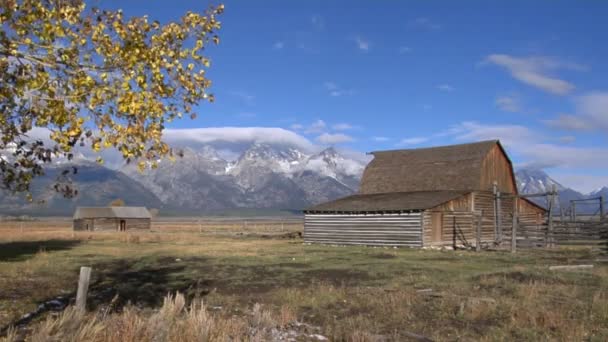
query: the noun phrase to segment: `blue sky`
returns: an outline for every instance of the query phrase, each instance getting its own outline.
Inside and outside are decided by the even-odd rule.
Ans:
[[[227,1],[225,13],[221,16],[220,45],[207,50],[213,64],[208,74],[212,80],[216,103],[200,105],[198,119],[176,122],[171,129],[200,128],[195,134],[206,134],[203,128],[242,127],[274,127],[277,135],[291,139],[295,136],[317,146],[331,145],[362,152],[385,149],[410,148],[500,138],[517,166],[532,165],[544,168],[559,181],[586,192],[608,183],[608,47],[606,43],[608,2],[600,1],[330,1]],[[210,1],[124,1],[96,0],[90,2],[101,7],[122,8],[127,15],[148,15],[163,22],[174,20],[187,11],[203,11]],[[226,130],[226,135],[239,134],[239,130]]]

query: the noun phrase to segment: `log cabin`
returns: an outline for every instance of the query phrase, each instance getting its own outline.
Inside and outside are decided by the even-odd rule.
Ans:
[[[305,210],[304,241],[310,243],[418,247],[441,246],[456,247],[476,245],[479,233],[481,244],[492,245],[507,243],[511,232],[513,213],[517,212],[520,221],[529,224],[542,224],[546,214],[545,209],[524,198],[519,198],[512,163],[498,140],[438,147],[371,152],[374,158],[365,168],[358,193],[350,196],[314,206]]]
[[[73,217],[73,230],[78,231],[116,231],[139,230],[149,230],[151,226],[151,213],[144,207],[133,207],[116,206],[112,207],[77,207]]]

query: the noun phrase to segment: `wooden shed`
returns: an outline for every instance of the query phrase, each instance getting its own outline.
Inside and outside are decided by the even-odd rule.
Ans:
[[[151,226],[151,216],[148,210],[144,207],[78,207],[75,212],[73,218],[73,229],[79,231],[115,231],[138,230],[149,230]]]
[[[422,247],[429,246],[470,246],[476,244],[476,226],[480,222],[481,242],[487,244],[499,243],[510,233],[514,208],[523,222],[541,224],[544,218],[545,209],[523,198],[517,198],[517,189],[511,162],[498,140],[474,143],[428,148],[372,152],[374,158],[365,169],[358,194],[321,204],[305,210],[304,241],[313,243]]]

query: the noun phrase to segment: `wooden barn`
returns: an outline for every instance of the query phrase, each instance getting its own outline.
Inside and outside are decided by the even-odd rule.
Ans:
[[[78,207],[75,212],[73,218],[73,229],[79,231],[115,231],[138,230],[149,230],[151,226],[151,216],[148,210],[144,207]]]
[[[358,194],[315,206],[305,211],[304,241],[311,243],[420,247],[433,246],[471,246],[476,245],[478,230],[481,236],[482,245],[508,243],[515,209],[520,222],[539,224],[544,220],[545,209],[524,198],[517,198],[517,190],[512,163],[498,140],[475,143],[427,148],[371,152],[374,158],[365,169]]]

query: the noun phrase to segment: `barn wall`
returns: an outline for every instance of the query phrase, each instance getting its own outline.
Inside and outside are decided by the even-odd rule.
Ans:
[[[538,225],[542,224],[546,221],[547,217],[547,212],[539,207],[534,205],[526,200],[520,199],[518,202],[519,217],[519,221],[523,224],[534,225]]]
[[[308,243],[317,243],[347,245],[368,245],[389,246],[422,247],[421,213],[403,213],[401,214],[371,214],[367,215],[353,214],[306,214],[304,226],[304,241]]]
[[[516,193],[517,191],[512,167],[502,149],[497,145],[495,145],[486,156],[483,161],[482,164],[481,180],[480,189],[485,190],[492,190],[494,181],[496,181],[500,192],[507,193]]]
[[[151,220],[149,219],[124,219],[126,222],[126,229],[129,230],[149,230],[151,225]]]
[[[73,229],[77,231],[80,231],[93,230],[93,220],[89,219],[77,219],[73,221]]]
[[[119,221],[118,219],[112,218],[94,218],[93,220],[92,218],[94,228],[93,229],[93,230],[98,231],[118,231]]]
[[[497,219],[495,215],[494,196],[492,192],[486,191],[473,193],[425,211],[423,217],[423,225],[424,229],[423,240],[425,246],[474,246],[476,243],[477,217],[481,214],[481,242],[485,244],[493,242],[497,239],[496,229]],[[509,240],[512,227],[513,198],[501,198],[500,207],[502,234],[503,241]],[[441,241],[433,241],[433,237],[432,214],[441,211],[443,218]]]

